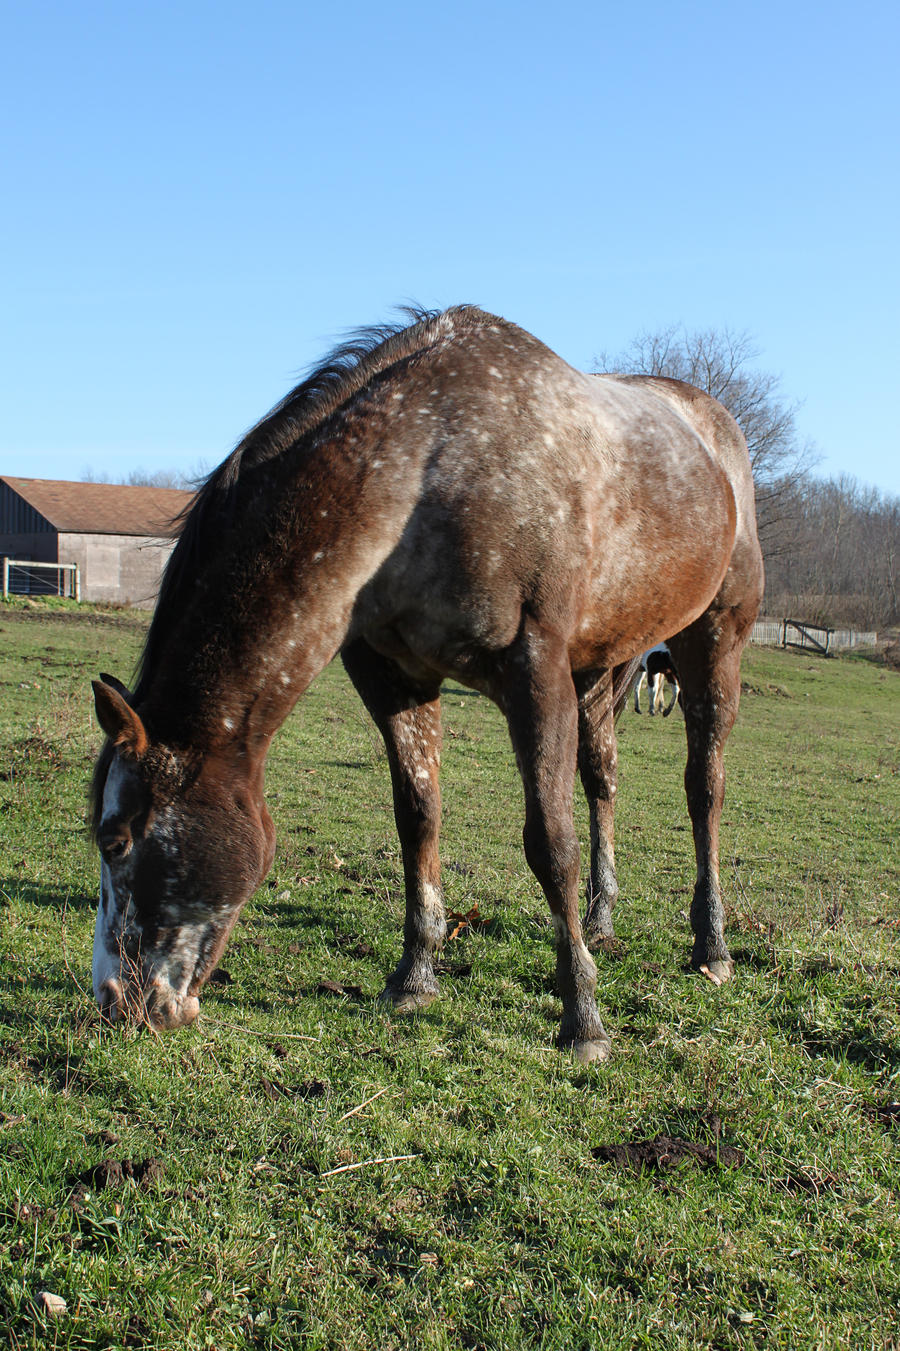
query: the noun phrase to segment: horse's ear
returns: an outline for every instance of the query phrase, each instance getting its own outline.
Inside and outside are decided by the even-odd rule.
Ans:
[[[126,758],[138,760],[146,751],[149,743],[146,731],[140,718],[119,691],[104,680],[94,680],[92,684],[98,723],[117,749]]]
[[[99,680],[120,694],[127,703],[131,704],[132,698],[131,693],[125,685],[113,675],[101,672]]]

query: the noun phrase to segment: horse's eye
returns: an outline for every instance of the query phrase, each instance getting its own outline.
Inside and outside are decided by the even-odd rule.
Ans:
[[[120,835],[101,843],[100,847],[104,858],[109,862],[117,861],[127,856],[133,846],[130,836]]]

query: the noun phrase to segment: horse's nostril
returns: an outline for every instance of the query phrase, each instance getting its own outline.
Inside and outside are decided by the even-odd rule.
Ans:
[[[172,1030],[190,1024],[197,1018],[199,1011],[199,1000],[192,995],[181,996],[159,984],[152,984],[145,992],[145,1003],[148,1023],[158,1030]]]
[[[98,1003],[101,1016],[111,1022],[115,1022],[122,1012],[124,1007],[124,992],[121,984],[117,980],[107,979],[101,985],[98,994]]]

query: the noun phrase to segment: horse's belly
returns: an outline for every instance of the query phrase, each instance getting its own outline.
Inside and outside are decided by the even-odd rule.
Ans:
[[[515,638],[521,619],[521,595],[507,577],[491,587],[466,575],[465,567],[443,566],[441,578],[435,577],[427,559],[422,559],[416,572],[386,570],[386,574],[374,580],[359,597],[352,622],[351,637],[362,637],[377,651],[395,661],[410,677],[424,682],[449,676],[479,686],[495,655],[509,646]]]

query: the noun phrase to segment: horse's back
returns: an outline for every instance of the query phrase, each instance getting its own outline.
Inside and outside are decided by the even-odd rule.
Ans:
[[[573,668],[620,663],[690,622],[712,599],[731,560],[736,518],[732,471],[674,400],[625,378],[585,376],[530,336],[504,324],[469,335],[422,360],[411,384],[393,389],[394,404],[402,410],[395,453],[419,464],[419,488],[401,539],[359,598],[352,628],[390,656],[420,653],[426,666],[446,667],[461,678],[513,642],[525,609],[568,638]]]

